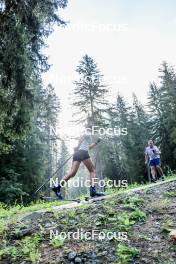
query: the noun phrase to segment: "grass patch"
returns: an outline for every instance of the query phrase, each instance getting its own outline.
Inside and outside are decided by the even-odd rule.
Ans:
[[[2,236],[2,238],[5,238],[8,230],[8,223],[2,219],[0,221],[0,236]]]
[[[51,242],[51,245],[55,248],[61,248],[64,244],[65,240],[60,238],[55,239],[57,238],[53,239]]]
[[[19,242],[15,242],[17,243],[13,246],[10,246],[4,245],[4,249],[3,247],[0,251],[0,259],[1,259],[6,256],[10,256],[13,261],[15,261],[19,258],[23,258],[28,261],[30,261],[34,264],[35,264],[40,257],[39,246],[40,242],[44,239],[43,238],[41,234],[36,234],[33,236],[28,236],[23,239]]]
[[[129,230],[131,226],[135,224],[135,221],[130,219],[130,218],[129,214],[128,214],[124,212],[124,213],[121,214],[118,218],[118,225],[119,223],[118,228],[119,226],[120,230],[123,230],[128,231]]]
[[[174,226],[174,224],[171,220],[167,220],[166,222],[162,224],[161,229],[162,232],[165,233],[165,234],[170,232]]]
[[[164,195],[164,196],[174,198],[172,197],[176,197],[176,192],[166,192]]]
[[[106,194],[111,195],[109,194],[123,193],[123,192],[137,188],[147,187],[147,185],[151,184],[151,182],[141,183],[137,183],[136,181],[135,183],[129,184],[127,188],[122,187],[120,188],[107,188],[106,190]],[[176,180],[176,175],[174,174],[170,175],[169,175],[166,177],[164,182],[170,181],[172,180]]]
[[[38,211],[44,209],[53,211],[52,210],[51,206],[58,206],[64,204],[68,204],[68,201],[60,201],[46,202],[41,201],[33,203],[32,203],[28,206],[23,206],[17,205],[12,207],[8,207],[4,204],[1,203],[0,206],[0,219],[3,218],[10,218],[14,216],[15,218],[24,214],[27,213]]]
[[[138,208],[136,208],[136,210],[130,214],[130,220],[138,221],[145,222],[146,218],[146,214]]]
[[[133,247],[129,247],[129,246],[123,243],[119,243],[117,248],[117,252],[118,260],[117,264],[126,264],[131,263],[134,259],[135,258],[139,256],[140,252],[139,250]]]
[[[151,202],[150,207],[153,212],[158,213],[162,213],[164,209],[167,209],[170,203],[169,199],[166,198],[166,199],[163,200],[163,199],[158,202],[158,201]]]

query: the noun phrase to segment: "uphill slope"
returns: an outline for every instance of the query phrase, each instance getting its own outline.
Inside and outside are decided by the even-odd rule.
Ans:
[[[58,206],[52,207],[48,210],[39,211],[24,215],[17,218],[13,217],[1,220],[0,237],[0,264],[17,263],[23,264],[36,263],[42,264],[53,263],[59,263],[114,264],[126,264],[130,263],[139,264],[176,264],[176,181],[172,180],[156,185],[150,185],[140,188],[113,195],[106,200],[72,206],[74,208],[64,208],[60,211]]]

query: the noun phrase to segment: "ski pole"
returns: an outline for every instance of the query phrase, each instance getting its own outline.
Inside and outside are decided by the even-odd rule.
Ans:
[[[36,195],[45,185],[45,184],[49,182],[50,180],[62,167],[72,158],[73,154],[68,158],[68,159],[63,162],[63,164],[58,167],[56,171],[52,174],[50,178],[45,181],[35,192]],[[97,142],[97,144],[102,140],[98,139]]]
[[[68,158],[68,159],[64,161],[62,165],[59,166],[55,172],[51,175],[50,179],[47,179],[35,192],[36,195],[45,185],[45,184],[49,182],[50,180],[62,167],[72,158],[73,154]]]

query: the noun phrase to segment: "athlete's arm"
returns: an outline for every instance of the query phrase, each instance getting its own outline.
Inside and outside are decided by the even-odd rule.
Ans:
[[[148,164],[149,158],[147,151],[147,147],[144,152],[145,156],[145,164]]]
[[[89,150],[95,147],[101,140],[98,138],[98,140],[96,142],[89,145]]]
[[[97,143],[93,143],[89,145],[89,150],[93,148],[97,145]]]
[[[161,152],[158,147],[155,147],[154,150],[156,154],[161,154]]]
[[[145,164],[149,164],[148,163],[149,158],[147,154],[145,154]]]

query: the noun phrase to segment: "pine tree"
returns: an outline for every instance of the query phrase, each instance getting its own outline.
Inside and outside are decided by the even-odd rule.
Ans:
[[[130,109],[127,105],[123,97],[118,94],[116,101],[109,110],[109,122],[110,120],[109,126],[116,129],[116,133],[112,136],[111,137],[107,136],[107,142],[108,142],[104,148],[104,158],[106,166],[105,167],[105,171],[106,175],[112,179],[116,180],[123,179],[127,179],[131,182],[132,182],[132,178],[131,177],[128,156],[130,149],[130,135],[123,135],[122,130],[125,128],[128,132],[129,122],[129,117]],[[109,167],[110,171],[108,172],[107,170]],[[107,152],[107,157],[106,155]]]
[[[176,168],[175,167],[176,154],[176,128],[175,130],[176,124],[175,116],[176,110],[176,93],[175,95],[176,79],[175,74],[173,68],[168,66],[166,62],[163,62],[159,71],[161,73],[160,78],[161,81],[159,87],[154,83],[150,85],[150,91],[149,102],[151,118],[150,118],[152,130],[153,137],[158,145],[160,146],[162,154],[162,161],[164,166],[168,166],[172,169]]]
[[[78,109],[76,114],[79,115],[79,119],[76,120],[77,122],[82,123],[89,128],[96,126],[100,127],[104,126],[104,115],[103,115],[106,111],[108,105],[105,99],[107,92],[106,86],[103,82],[103,76],[98,69],[97,65],[93,59],[89,55],[85,55],[80,62],[78,66],[76,71],[79,75],[79,80],[74,82],[75,86],[74,93],[74,101],[73,106]],[[102,179],[102,168],[100,158],[100,154],[101,150],[100,146],[97,146],[97,152],[93,154],[93,160],[96,165],[96,176],[98,179]],[[92,136],[93,141],[95,136]]]
[[[149,118],[146,112],[145,111],[143,106],[139,101],[136,95],[134,93],[133,95],[133,106],[132,111],[130,115],[130,125],[129,130],[131,135],[132,141],[131,157],[132,161],[131,172],[133,176],[133,180],[134,179],[139,182],[140,181],[144,181],[148,179],[147,175],[147,173],[145,178],[145,171],[146,171],[144,163],[144,151],[148,141],[151,137],[150,132],[150,127]]]
[[[21,196],[32,193],[37,185],[42,182],[46,173],[48,149],[48,122],[55,122],[55,114],[46,108],[45,94],[41,78],[41,74],[49,69],[48,59],[43,52],[45,46],[45,39],[52,33],[54,24],[61,25],[67,24],[58,17],[58,9],[66,7],[68,0],[57,0],[51,1],[47,0],[41,1],[12,1],[8,0],[6,1],[0,1],[0,190],[2,195],[0,197],[1,201],[9,202],[13,202]],[[50,102],[50,109],[52,106],[52,102]],[[52,95],[52,100],[56,99]]]
[[[103,76],[98,69],[96,64],[92,58],[87,55],[85,55],[78,66],[76,71],[79,75],[79,80],[74,82],[75,86],[74,93],[74,101],[73,106],[75,106],[78,110],[77,114],[81,117],[76,121],[87,123],[91,126],[99,125],[101,123],[103,112],[104,114],[107,104],[105,97],[106,93],[107,95],[107,90],[105,85],[103,82]]]
[[[51,87],[44,90],[39,90],[37,102],[34,107],[34,111],[31,120],[32,121],[30,133],[24,138],[16,141],[14,144],[15,146],[11,152],[5,155],[1,155],[0,166],[0,189],[1,193],[0,200],[7,203],[13,203],[17,201],[19,202],[23,196],[23,202],[30,202],[34,192],[39,185],[42,184],[46,177],[50,177],[49,167],[51,166],[51,158],[49,158],[53,156],[53,150],[51,142],[54,142],[55,138],[49,138],[51,135],[49,130],[48,132],[48,123],[54,127],[55,127],[57,120],[58,113],[60,109],[59,101],[56,95],[53,90],[55,88]],[[46,188],[48,190],[47,185]]]
[[[0,9],[0,92],[0,153],[7,153],[12,149],[14,140],[26,135],[29,131],[31,127],[31,122],[32,110],[35,104],[36,88],[37,87],[42,85],[41,78],[41,73],[48,70],[49,66],[47,61],[47,57],[43,54],[42,50],[45,45],[45,40],[53,30],[53,24],[56,23],[59,25],[65,25],[65,22],[60,19],[57,14],[58,8],[63,8],[67,5],[67,0],[61,0],[48,1],[50,0],[38,1],[33,0],[29,1],[9,1],[0,1],[3,8]]]
[[[129,183],[134,181],[140,182],[146,180],[144,177],[145,173],[144,158],[144,149],[147,142],[150,136],[149,132],[150,128],[148,121],[148,117],[143,107],[137,98],[135,94],[133,94],[133,107],[129,107],[122,96],[118,93],[116,104],[111,107],[109,111],[109,116],[110,126],[119,130],[119,134],[112,136],[108,136],[107,139],[108,143],[104,147],[103,155],[105,167],[105,174],[112,179],[127,179]],[[127,129],[127,134],[124,135],[122,132],[124,128]]]

